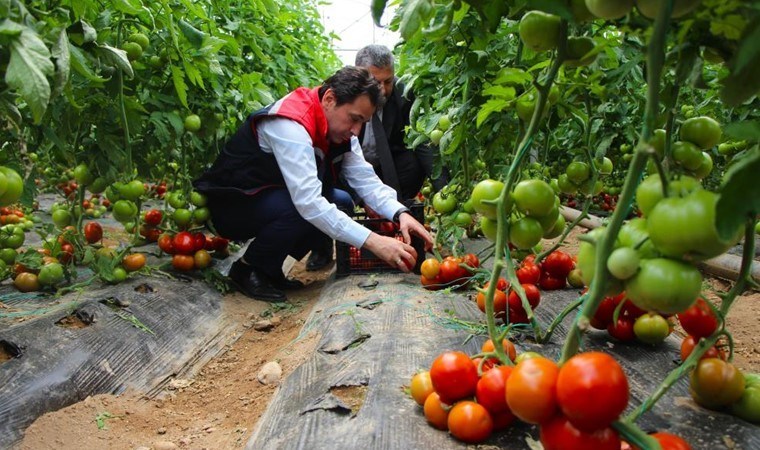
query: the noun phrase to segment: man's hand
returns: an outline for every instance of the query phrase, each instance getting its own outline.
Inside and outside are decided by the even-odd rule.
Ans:
[[[372,232],[365,242],[363,247],[370,251],[390,265],[408,273],[414,268],[417,258],[417,253],[415,249],[407,243],[402,242],[392,237],[383,236],[376,233]]]
[[[407,244],[411,244],[411,234],[415,234],[425,241],[425,249],[429,251],[432,247],[434,242],[432,237],[422,224],[420,224],[411,214],[404,212],[398,217],[400,230],[404,239]]]

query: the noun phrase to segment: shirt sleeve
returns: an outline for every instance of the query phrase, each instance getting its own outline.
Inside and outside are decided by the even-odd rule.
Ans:
[[[289,119],[275,117],[262,120],[257,126],[260,148],[267,153],[273,153],[277,162],[294,205],[299,214],[307,221],[332,238],[349,244],[358,248],[362,246],[370,234],[370,230],[362,226],[340,210],[322,195],[322,184],[317,175],[317,165],[312,141],[306,129],[296,122]]]
[[[345,153],[341,170],[347,183],[369,207],[385,218],[392,219],[395,213],[405,206],[397,200],[397,194],[394,189],[384,184],[375,172],[371,164],[365,160],[358,138],[352,137],[351,142],[351,151]]]

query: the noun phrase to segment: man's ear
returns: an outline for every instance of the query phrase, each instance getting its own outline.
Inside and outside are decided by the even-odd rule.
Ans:
[[[334,105],[336,101],[335,95],[332,89],[328,88],[324,93],[322,97],[321,104],[322,102],[323,107],[330,106],[334,106]]]

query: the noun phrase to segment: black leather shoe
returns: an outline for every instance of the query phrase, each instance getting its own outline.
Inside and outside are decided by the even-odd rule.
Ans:
[[[329,265],[333,260],[332,250],[332,249],[328,252],[313,249],[306,263],[306,271],[317,271],[322,269]]]
[[[294,279],[289,279],[284,276],[280,278],[272,277],[269,278],[273,286],[279,289],[284,290],[296,290],[301,289],[305,287],[304,283],[298,280]]]
[[[283,292],[272,285],[264,274],[259,273],[251,267],[239,262],[234,262],[231,268],[228,277],[233,285],[241,292],[247,296],[258,300],[274,302],[281,302],[286,301],[286,297]]]

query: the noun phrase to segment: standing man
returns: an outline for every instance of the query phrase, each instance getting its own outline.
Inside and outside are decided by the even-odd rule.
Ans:
[[[414,98],[412,93],[404,95],[405,85],[395,76],[394,59],[391,50],[384,46],[372,44],[364,47],[358,51],[355,61],[357,67],[365,67],[380,84],[382,88],[383,99],[372,118],[362,130],[359,136],[364,156],[384,183],[396,191],[398,200],[405,202],[411,201],[421,189],[426,177],[432,176],[434,153],[431,147],[422,145],[413,150],[408,148],[404,142],[406,127],[410,125],[410,111]],[[307,262],[307,270],[318,270],[328,265],[332,260],[333,251],[332,241],[324,236],[315,246]],[[445,185],[447,181],[444,176],[432,181],[436,191]]]
[[[195,188],[209,196],[209,206],[214,226],[221,235],[236,240],[255,238],[244,254],[230,269],[229,278],[238,289],[250,297],[270,301],[285,301],[284,289],[303,287],[299,281],[286,279],[281,268],[288,254],[299,260],[312,248],[315,239],[322,234],[370,251],[388,263],[406,272],[414,265],[417,255],[412,245],[410,233],[422,237],[430,248],[433,239],[396,198],[395,191],[382,183],[364,158],[357,137],[364,123],[370,120],[381,99],[380,86],[366,69],[348,66],[338,71],[317,88],[299,88],[270,106],[251,114],[225,146],[216,161],[194,184]],[[377,234],[357,223],[339,209],[335,203],[350,209],[351,199],[345,192],[335,188],[339,174],[360,198],[381,215],[398,223],[406,242]]]

